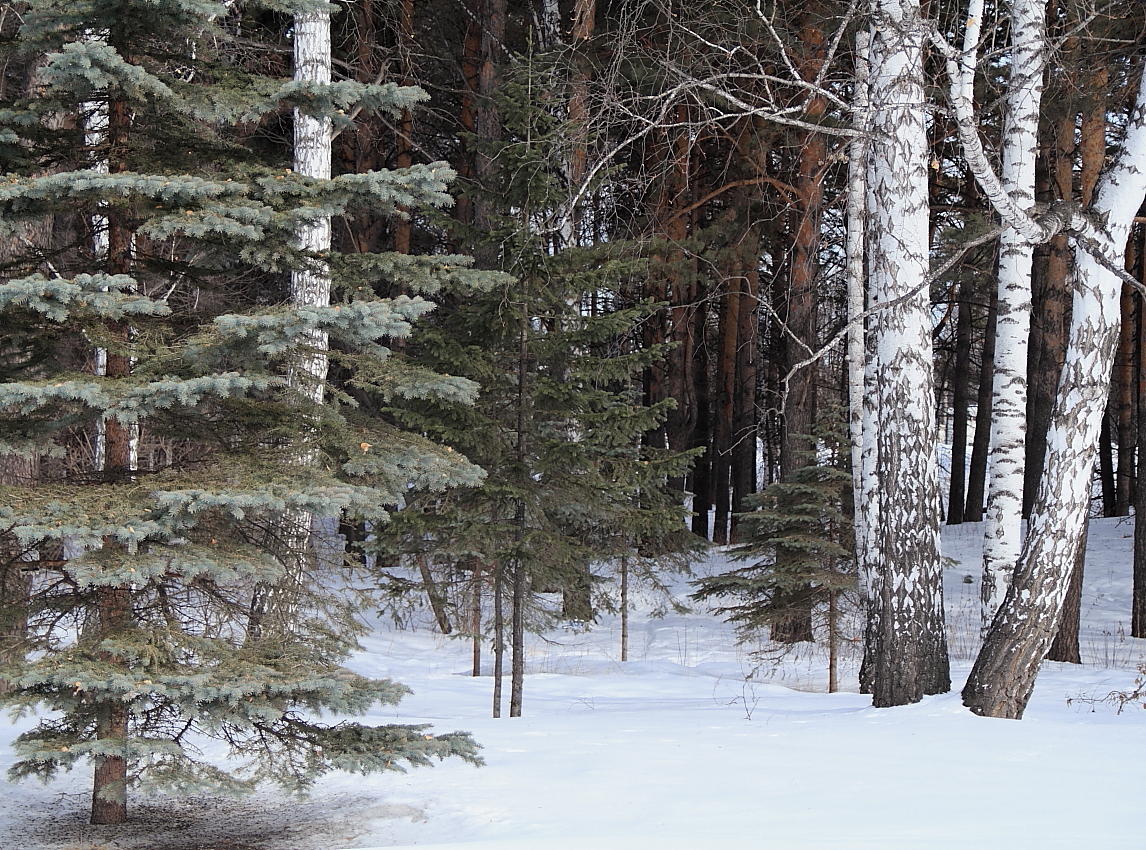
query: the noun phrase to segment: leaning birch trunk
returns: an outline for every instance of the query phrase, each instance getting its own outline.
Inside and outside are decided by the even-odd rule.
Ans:
[[[1031,287],[1034,245],[1012,225],[1000,235],[997,316],[987,503],[981,593],[982,626],[984,634],[1004,597],[1020,553],[1027,414],[1027,354],[1030,329],[1032,292]],[[1040,108],[1046,47],[1044,0],[1014,0],[1010,1],[1012,53],[1004,123],[1002,180],[1007,193],[1025,213],[1033,208]]]
[[[992,623],[963,693],[964,704],[977,714],[1018,719],[1022,716],[1032,691],[1039,668],[1055,634],[1088,511],[1094,456],[1108,395],[1120,321],[1120,279],[1111,268],[1121,264],[1133,219],[1146,194],[1146,79],[1144,75],[1119,153],[1100,183],[1090,220],[1105,224],[1086,247],[1075,238],[1076,280],[1068,348],[1047,442],[1047,454],[1030,521],[1030,527],[1012,584]],[[1097,260],[1090,251],[1100,252],[1106,263]]]
[[[313,517],[309,512],[290,511],[283,517],[282,556],[286,571],[276,585],[256,587],[249,624],[250,635],[257,638],[267,629],[281,630],[296,603],[309,550]],[[329,216],[316,216],[301,224],[298,231],[298,245],[309,257],[305,264],[291,273],[291,304],[297,308],[329,305],[331,281],[329,270],[322,257],[331,246],[331,222]],[[331,82],[330,14],[327,9],[297,14],[294,20],[294,80],[319,87]],[[310,116],[297,109],[294,113],[294,171],[300,175],[322,180],[331,178],[332,121],[328,118]],[[323,402],[328,365],[328,334],[324,331],[312,331],[302,339],[300,351],[290,369],[289,384],[307,401],[317,405]],[[295,459],[301,467],[316,461],[316,450],[307,438],[300,447]]]
[[[950,688],[949,669],[942,603],[936,421],[932,403],[934,383],[929,292],[924,284],[929,272],[927,113],[924,89],[923,45],[928,33],[918,0],[880,0],[871,33],[871,131],[867,190],[868,218],[869,285],[874,305],[885,304],[876,323],[879,491],[879,522],[875,532],[878,555],[869,655],[874,706],[903,705]]]

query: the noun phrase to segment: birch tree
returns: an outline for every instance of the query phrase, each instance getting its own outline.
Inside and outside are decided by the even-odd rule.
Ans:
[[[1087,516],[1094,456],[1108,395],[1120,323],[1120,269],[1133,218],[1146,196],[1146,80],[1143,76],[1119,150],[1101,180],[1092,209],[1085,215],[1070,207],[1058,219],[1067,220],[1074,244],[1076,274],[1068,348],[1047,442],[1047,454],[1030,521],[1030,525],[1013,580],[987,634],[986,641],[963,692],[964,703],[976,714],[1014,718],[1022,717],[1042,661],[1054,637]]]
[[[981,597],[984,632],[1004,596],[1020,552],[1027,406],[1027,357],[1031,309],[1031,281],[1034,245],[1018,227],[1010,226],[999,237],[998,293],[989,476]],[[1009,5],[1012,48],[1003,133],[1002,178],[1005,191],[1025,213],[1033,206],[1039,118],[1046,48],[1044,0],[1011,0]],[[973,86],[974,65],[968,62],[975,55],[982,14],[982,0],[975,0],[969,10],[961,86]]]
[[[950,683],[942,603],[936,422],[932,403],[934,383],[929,295],[927,289],[929,250],[926,112],[923,54],[928,29],[917,0],[880,0],[871,25],[870,138],[867,165],[867,201],[868,289],[872,306],[879,309],[874,325],[875,392],[879,409],[875,445],[879,467],[878,516],[869,547],[876,560],[871,583],[872,600],[866,668],[870,671],[874,706],[892,706],[918,701],[924,695],[947,691]]]
[[[281,543],[283,558],[294,563],[276,586],[259,585],[253,598],[249,627],[252,636],[257,637],[264,628],[282,628],[302,575],[310,542],[312,515],[306,512],[294,512],[285,517]],[[329,268],[321,257],[331,248],[331,217],[311,207],[298,227],[298,246],[308,259],[291,271],[291,303],[297,307],[327,307],[330,303],[331,279]],[[294,82],[303,86],[328,86],[331,81],[330,11],[327,7],[298,11],[294,17]],[[332,122],[328,115],[313,115],[295,107],[293,114],[293,171],[302,177],[326,180],[331,179],[332,141]],[[328,366],[328,332],[315,326],[303,335],[300,353],[290,367],[288,384],[314,405],[323,403]],[[297,454],[297,463],[306,466],[316,461],[318,451],[305,440]]]

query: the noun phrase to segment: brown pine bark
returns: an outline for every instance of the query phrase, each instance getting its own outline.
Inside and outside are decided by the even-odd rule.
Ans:
[[[1146,514],[1146,302],[1139,298],[1136,318],[1137,428],[1137,485],[1135,489],[1135,513],[1131,615],[1131,637],[1146,638],[1146,521],[1142,521]],[[1137,228],[1137,278],[1146,283],[1146,226]]]
[[[127,760],[125,755],[105,755],[94,758],[91,824],[119,824],[127,821]],[[113,638],[131,626],[131,594],[129,586],[100,586],[95,591],[96,640]],[[108,419],[105,426],[105,479],[114,482],[127,481],[131,475],[131,435],[128,428],[114,419]],[[132,266],[132,231],[122,210],[111,209],[107,213],[108,229],[107,268],[110,274],[129,274]],[[123,99],[112,99],[108,112],[108,160],[110,174],[126,171],[126,156],[131,117],[128,105]],[[96,705],[96,738],[114,749],[117,745],[126,749],[129,733],[128,705],[123,701],[108,699]],[[125,378],[131,373],[131,358],[122,351],[107,351],[106,372],[107,378]],[[114,336],[125,344],[128,337],[128,327],[120,325],[113,328]],[[121,545],[111,538],[104,540],[105,550],[112,550]],[[115,663],[117,659],[110,654],[98,653],[104,660]]]
[[[414,21],[414,0],[402,0],[399,19],[399,49],[401,53],[402,75],[402,85],[411,85],[413,81]],[[413,114],[411,108],[406,108],[401,111],[395,130],[395,163],[398,169],[409,168],[413,163]],[[394,243],[394,251],[403,254],[411,254],[412,232],[412,223],[408,216],[400,215],[395,220]]]
[[[1065,355],[1071,310],[1068,282],[1072,262],[1071,251],[1067,237],[1055,236],[1037,256],[1036,271],[1033,281],[1032,340],[1029,360],[1026,446],[1023,514],[1029,516],[1041,477],[1052,408]],[[1048,175],[1038,200],[1045,201],[1072,196],[1073,163],[1075,154],[1075,112],[1068,104],[1053,123],[1053,138],[1044,152],[1045,168],[1039,170]]]
[[[729,517],[731,502],[732,441],[736,389],[736,354],[738,346],[739,314],[741,303],[740,284],[741,270],[734,260],[728,268],[723,284],[724,292],[720,304],[719,327],[719,349],[717,365],[716,410],[713,445],[713,471],[715,503],[713,542],[725,545],[729,539]]]
[[[736,369],[737,379],[734,402],[732,465],[732,524],[730,538],[733,543],[739,542],[737,531],[737,515],[744,510],[744,499],[756,491],[757,444],[756,398],[758,333],[760,240],[757,228],[750,228],[743,238],[742,248],[743,258],[740,296],[738,340]]]
[[[803,138],[797,165],[794,234],[791,252],[787,311],[785,317],[785,373],[790,374],[783,403],[783,439],[780,461],[781,480],[787,480],[798,469],[814,462],[816,407],[817,365],[813,364],[791,371],[818,347],[818,292],[820,236],[827,154],[827,140],[821,133],[809,132]],[[811,598],[808,588],[797,588],[778,603],[791,612],[776,620],[771,629],[772,640],[785,643],[813,640]],[[818,72],[824,60],[825,40],[821,29],[809,24],[801,28],[800,37],[806,56],[801,73],[811,79]],[[815,122],[826,113],[827,99],[817,95],[808,99],[804,120]],[[781,549],[776,556],[780,560],[784,555]]]

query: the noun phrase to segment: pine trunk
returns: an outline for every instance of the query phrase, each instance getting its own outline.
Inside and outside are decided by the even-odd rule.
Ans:
[[[1029,380],[1028,417],[1023,515],[1029,517],[1041,475],[1051,414],[1065,356],[1071,309],[1069,278],[1073,260],[1067,237],[1062,233],[1054,237],[1045,248],[1045,263],[1034,279],[1038,282],[1037,303],[1033,316],[1032,341],[1033,354]],[[1052,161],[1046,166],[1050,177],[1044,196],[1040,200],[1049,201],[1055,197],[1071,197],[1072,190],[1076,119],[1073,108],[1067,107],[1053,123]]]
[[[971,281],[965,281],[959,287],[953,374],[952,379],[953,415],[952,426],[950,476],[947,523],[953,525],[963,523],[966,494],[966,462],[969,410],[971,338]]]
[[[1134,497],[1135,511],[1131,613],[1131,637],[1146,638],[1146,522],[1142,518],[1146,517],[1146,302],[1139,298],[1137,321],[1137,484]],[[1146,228],[1143,228],[1138,271],[1139,280],[1146,282]]]
[[[993,382],[998,291],[992,285],[989,297],[989,303],[982,347],[977,397],[977,406],[975,432],[968,475],[966,508],[964,514],[964,522],[982,522],[985,499],[991,417],[992,413]]]
[[[743,248],[743,277],[740,290],[741,303],[738,312],[739,326],[736,370],[737,378],[734,405],[732,464],[732,517],[730,538],[732,543],[738,543],[738,514],[745,510],[744,499],[756,491],[757,443],[756,400],[759,292],[760,282],[760,238],[754,227],[744,236]]]

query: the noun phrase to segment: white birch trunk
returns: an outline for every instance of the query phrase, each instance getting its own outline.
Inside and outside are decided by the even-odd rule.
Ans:
[[[1030,526],[1012,583],[995,617],[963,693],[964,703],[977,714],[1019,719],[1025,710],[1041,663],[1055,635],[1087,515],[1095,451],[1107,400],[1119,332],[1121,281],[1113,271],[1081,247],[1075,239],[1076,282],[1068,348],[1050,428],[1042,477],[1031,515]],[[1102,179],[1093,208],[1093,220],[1105,223],[1105,230],[1092,237],[1109,265],[1121,265],[1134,216],[1146,196],[1146,76],[1143,77],[1120,152]]]
[[[311,560],[314,517],[306,511],[289,511],[282,519],[282,559],[286,572],[274,585],[260,584],[255,589],[248,626],[249,637],[257,638],[265,633],[280,634],[289,628],[289,621],[297,607],[306,564]],[[331,221],[329,215],[309,219],[298,228],[298,246],[311,257],[291,273],[291,304],[296,307],[328,306],[330,302],[331,280],[328,267],[322,258],[331,247]],[[323,10],[297,14],[294,19],[294,81],[319,85],[330,84],[331,78],[330,11]],[[332,138],[332,120],[309,116],[296,109],[294,113],[293,163],[296,174],[321,180],[331,178]],[[289,385],[314,404],[322,404],[328,368],[328,334],[324,331],[312,331],[303,338],[288,375]],[[308,436],[291,460],[300,465],[309,465],[317,461],[317,450]]]
[[[981,594],[983,629],[985,633],[1006,592],[1020,553],[1027,410],[1027,355],[1031,316],[1033,245],[1017,228],[1010,226],[1000,236],[998,276],[998,304],[988,487]],[[1033,207],[1038,127],[1046,49],[1044,0],[1010,0],[1012,50],[1003,135],[1002,184],[1009,197],[1026,215]]]
[[[855,543],[860,590],[865,600],[870,599],[870,583],[871,561],[868,556],[870,519],[874,496],[874,467],[864,473],[865,423],[865,370],[866,366],[865,333],[862,315],[865,309],[864,264],[864,228],[866,181],[865,176],[866,140],[860,136],[849,147],[847,217],[847,255],[848,327],[847,350],[849,393],[849,427],[853,490]],[[853,100],[854,122],[857,129],[866,130],[868,120],[869,98],[867,88],[868,32],[861,30],[856,33],[856,80]]]
[[[875,530],[878,556],[873,630],[869,628],[873,705],[886,706],[917,702],[923,695],[944,692],[950,687],[942,604],[936,419],[932,403],[934,382],[929,292],[923,284],[929,272],[928,148],[924,83],[923,47],[928,31],[917,0],[880,0],[871,35],[871,136],[867,178],[869,291],[874,305],[900,300],[880,312],[876,327],[876,379],[879,410],[877,435],[879,522]]]
[[[300,82],[324,85],[331,82],[330,14],[327,10],[296,15],[294,23],[294,79]],[[332,124],[331,119],[311,117],[296,109],[294,113],[294,171],[303,176],[321,179],[331,179]],[[315,403],[322,403],[328,366],[328,338],[326,332],[315,332],[304,341],[306,347],[293,369],[290,382]],[[294,306],[327,306],[330,301],[331,278],[322,260],[313,260],[291,274],[291,299]],[[310,254],[322,255],[329,251],[331,243],[331,220],[327,216],[314,219],[300,227],[298,235],[299,247]]]

